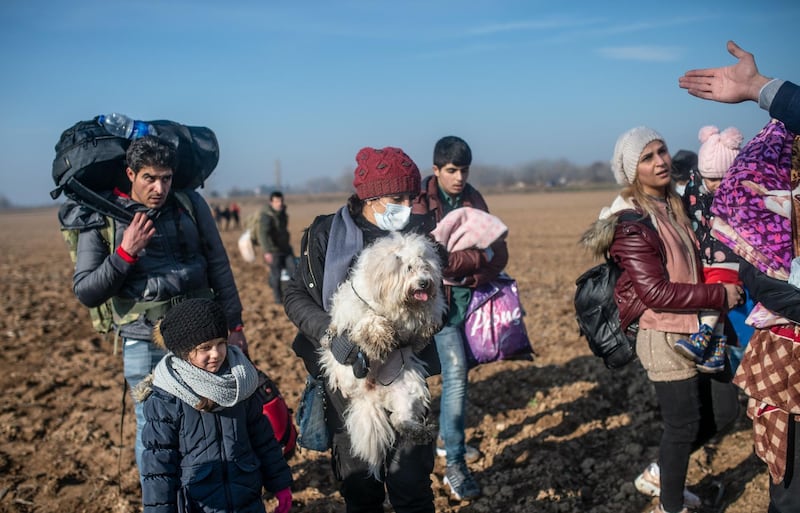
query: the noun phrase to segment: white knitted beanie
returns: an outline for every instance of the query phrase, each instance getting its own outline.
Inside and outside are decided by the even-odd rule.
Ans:
[[[623,185],[632,184],[636,177],[636,172],[639,159],[645,147],[651,142],[655,140],[659,140],[664,141],[663,137],[656,131],[647,127],[642,126],[631,129],[620,136],[616,143],[612,160],[611,161],[611,167],[615,178],[618,184]]]
[[[709,125],[701,128],[698,135],[699,139],[702,144],[698,152],[698,171],[703,178],[716,179],[722,179],[739,153],[743,138],[741,133],[736,127],[730,127],[721,132],[716,126]]]

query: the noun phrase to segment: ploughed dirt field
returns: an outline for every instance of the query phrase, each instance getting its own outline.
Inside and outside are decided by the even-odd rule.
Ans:
[[[593,262],[576,243],[581,233],[615,194],[611,191],[595,192],[486,195],[491,209],[509,226],[510,274],[517,279],[526,315],[526,324],[538,356],[534,361],[499,362],[480,366],[470,373],[467,441],[479,449],[483,457],[470,467],[483,487],[484,497],[467,504],[452,500],[442,482],[444,463],[438,458],[432,479],[438,512],[646,512],[657,502],[636,492],[631,482],[648,463],[656,459],[661,423],[653,390],[637,361],[618,371],[608,371],[578,335],[572,308],[574,279]],[[130,396],[123,402],[122,356],[114,353],[113,337],[94,334],[86,312],[71,291],[71,264],[52,209],[0,213],[0,290],[3,313],[0,319],[0,512],[139,512],[140,494],[132,447],[135,424]],[[245,330],[255,362],[275,379],[291,408],[296,408],[304,385],[304,369],[289,347],[296,331],[266,286],[267,267],[243,262],[235,246],[241,230],[232,228],[222,232],[245,309]],[[747,513],[766,510],[768,481],[766,467],[753,455],[749,421],[743,412],[733,431],[692,455],[687,484],[705,500],[702,512]],[[331,477],[328,454],[300,450],[291,461],[295,481],[293,511],[315,513],[345,510]],[[332,212],[344,199],[315,200],[287,197],[295,250],[304,227],[318,214]],[[438,377],[430,380],[437,416],[440,385]],[[256,208],[255,203],[243,204],[244,216]],[[276,501],[266,502],[271,512]]]

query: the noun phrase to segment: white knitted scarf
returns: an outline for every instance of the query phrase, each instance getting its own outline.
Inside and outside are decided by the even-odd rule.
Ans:
[[[224,374],[215,374],[199,368],[169,352],[157,365],[153,374],[153,384],[194,407],[204,398],[214,401],[220,408],[234,406],[251,395],[258,386],[257,370],[238,347],[229,345],[227,355],[229,367]]]

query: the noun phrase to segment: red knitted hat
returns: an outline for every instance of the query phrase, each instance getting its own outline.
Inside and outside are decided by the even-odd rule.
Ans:
[[[360,150],[356,157],[357,166],[354,172],[353,185],[359,198],[363,200],[390,195],[407,194],[417,195],[420,191],[421,183],[421,176],[417,165],[400,148],[386,147],[379,149],[365,147]]]

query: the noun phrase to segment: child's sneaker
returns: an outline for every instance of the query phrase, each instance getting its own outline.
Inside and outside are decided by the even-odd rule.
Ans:
[[[690,335],[688,339],[679,339],[674,345],[674,349],[683,356],[697,363],[701,363],[703,360],[711,339],[713,332],[713,327],[706,324],[702,324],[698,332]]]
[[[713,347],[713,353],[704,361],[697,364],[697,368],[700,372],[709,373],[715,373],[722,372],[725,368],[727,336],[722,335],[714,335],[711,340],[711,344]]]
[[[471,500],[480,496],[482,491],[469,470],[465,464],[447,465],[444,479],[444,483],[448,485],[453,496],[458,500]]]
[[[634,485],[639,492],[652,497],[660,497],[660,470],[657,462],[651,462],[648,466],[634,481]],[[701,499],[686,488],[684,488],[683,496],[684,500],[684,506],[690,508],[696,508],[702,505]]]

